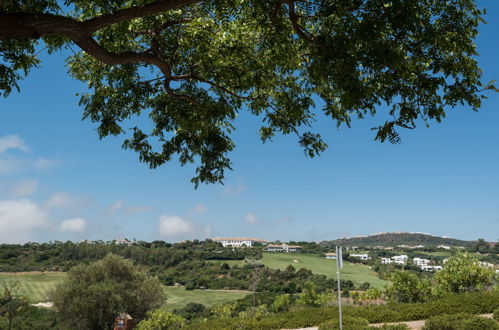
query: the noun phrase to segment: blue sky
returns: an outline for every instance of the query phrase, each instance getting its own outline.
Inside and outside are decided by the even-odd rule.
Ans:
[[[162,239],[167,241],[220,236],[249,236],[275,240],[318,240],[388,231],[416,231],[467,239],[483,238],[496,242],[499,236],[499,94],[490,93],[478,113],[462,107],[449,111],[443,123],[404,132],[402,145],[375,143],[370,128],[379,124],[382,118],[355,121],[352,128],[337,130],[333,122],[321,119],[316,126],[330,147],[320,158],[305,158],[294,137],[278,137],[271,143],[262,144],[258,137],[259,121],[243,112],[236,122],[236,149],[231,155],[234,171],[228,173],[225,185],[200,186],[196,191],[189,180],[194,174],[193,167],[181,168],[174,162],[153,171],[139,161],[135,153],[121,149],[122,138],[98,139],[94,124],[81,120],[82,109],[78,105],[77,93],[85,90],[85,86],[69,77],[64,66],[64,55],[43,56],[42,68],[33,71],[21,84],[22,91],[0,100],[0,242],[97,239],[109,240],[124,237],[146,240]],[[499,43],[499,1],[481,1],[487,8],[487,25],[482,25],[477,43],[485,81],[499,79],[498,47]]]

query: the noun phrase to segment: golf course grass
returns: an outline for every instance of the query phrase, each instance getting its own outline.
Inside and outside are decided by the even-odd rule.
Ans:
[[[336,277],[336,260],[327,259],[315,254],[293,253],[284,253],[264,252],[263,257],[260,261],[267,267],[282,270],[291,265],[297,269],[304,268],[308,269],[317,274],[323,274],[329,277]],[[389,282],[378,278],[377,274],[368,267],[370,266],[345,262],[344,267],[341,271],[341,278],[345,280],[350,280],[357,285],[368,282],[374,287],[381,288]],[[244,261],[231,261],[230,264],[244,264]]]
[[[19,282],[20,289],[18,293],[25,296],[29,297],[31,303],[45,302],[48,301],[48,292],[64,279],[66,273],[58,272],[47,272],[43,273],[39,272],[30,272],[28,273],[0,273],[0,281],[15,281]]]
[[[29,297],[31,303],[45,302],[49,301],[48,292],[64,279],[66,274],[61,272],[47,272],[43,273],[37,272],[30,272],[28,273],[0,273],[0,281],[15,281],[19,282],[20,289],[18,293],[25,296]],[[217,303],[223,303],[233,301],[244,297],[250,293],[242,291],[206,290],[187,290],[183,287],[164,287],[167,294],[167,301],[163,308],[171,312],[173,309],[180,308],[191,302],[200,303],[206,306],[210,306]]]
[[[167,294],[167,301],[163,308],[168,311],[172,311],[177,308],[181,308],[190,303],[199,303],[208,307],[218,303],[224,303],[234,301],[242,298],[251,293],[243,291],[221,290],[187,290],[183,287],[166,287],[165,290]]]

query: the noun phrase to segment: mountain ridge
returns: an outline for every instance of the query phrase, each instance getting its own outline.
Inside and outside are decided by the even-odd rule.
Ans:
[[[455,247],[461,246],[464,247],[469,247],[477,241],[469,241],[452,238],[444,236],[435,236],[430,234],[418,232],[383,232],[381,233],[376,233],[371,235],[347,237],[333,240],[327,240],[320,242],[320,244],[329,245],[356,246],[367,246],[371,247],[378,246],[384,246],[382,247],[405,245],[414,246],[418,245],[431,246],[445,245]]]

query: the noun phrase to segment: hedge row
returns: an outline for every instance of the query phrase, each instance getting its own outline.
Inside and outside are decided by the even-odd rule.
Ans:
[[[423,330],[493,330],[499,330],[499,326],[498,322],[493,319],[488,319],[478,316],[470,314],[464,313],[457,314],[450,314],[435,316],[427,320]]]
[[[370,323],[398,322],[425,319],[438,315],[458,313],[480,314],[491,313],[499,306],[499,292],[482,292],[451,295],[432,302],[423,303],[378,305],[374,306],[345,306],[343,313],[346,317],[364,318]],[[271,314],[259,320],[244,318],[222,318],[196,322],[187,327],[191,329],[269,329],[296,328],[317,326],[323,323],[337,318],[338,312],[336,306],[326,308],[318,308],[296,309],[285,313]]]

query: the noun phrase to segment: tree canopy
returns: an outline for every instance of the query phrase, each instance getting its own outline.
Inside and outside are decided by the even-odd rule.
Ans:
[[[231,168],[229,153],[236,147],[230,136],[236,128],[234,122],[240,111],[248,111],[261,119],[260,137],[265,143],[277,134],[295,134],[306,155],[313,157],[326,149],[327,145],[313,129],[313,122],[321,111],[337,125],[350,126],[352,120],[384,111],[381,126],[373,128],[376,140],[399,143],[398,128],[413,128],[422,123],[441,122],[447,109],[461,104],[477,111],[481,104],[482,91],[496,87],[481,81],[482,72],[477,63],[477,51],[474,42],[485,11],[478,8],[475,0],[304,0],[97,0],[4,0],[0,6],[0,94],[7,96],[30,70],[39,65],[38,54],[45,46],[49,53],[68,47],[74,52],[67,60],[70,76],[89,84],[80,99],[84,118],[97,123],[99,136],[125,135],[123,147],[138,152],[140,160],[155,168],[177,157],[182,165],[194,162],[197,166],[194,184],[221,182],[227,169]],[[136,117],[148,117],[151,124],[145,124]]]
[[[135,265],[129,260],[109,253],[105,258],[87,265],[82,264],[72,268],[68,273],[67,277],[63,283],[59,284],[51,294],[51,298],[58,310],[59,319],[69,328],[76,329],[109,329],[117,315],[122,312],[130,313],[136,321],[145,317],[147,312],[160,307],[166,301],[166,296],[158,279],[147,274],[145,270]]]

